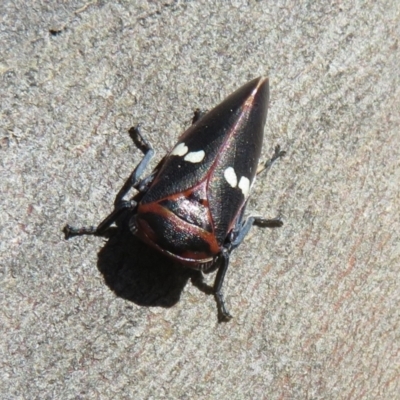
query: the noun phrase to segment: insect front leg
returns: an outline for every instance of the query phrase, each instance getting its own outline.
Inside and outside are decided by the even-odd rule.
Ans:
[[[229,321],[232,317],[228,310],[227,310],[222,292],[222,286],[228,268],[230,252],[241,244],[244,239],[253,225],[272,228],[281,227],[283,223],[280,218],[269,219],[253,216],[248,217],[243,223],[243,214],[244,210],[243,208],[242,213],[239,217],[235,227],[230,236],[220,256],[220,265],[215,280],[213,289],[215,298],[218,306],[220,316],[219,321]]]
[[[154,154],[154,151],[150,144],[144,139],[140,132],[139,126],[130,129],[129,133],[132,139],[137,146],[144,154],[144,156],[140,162],[135,168],[117,195],[114,202],[114,210],[97,226],[78,227],[73,227],[67,224],[63,229],[66,240],[73,236],[88,235],[101,235],[116,221],[123,211],[136,208],[137,203],[133,200],[127,201],[123,200],[124,196],[128,193],[130,189],[141,183],[140,178]]]
[[[222,293],[222,287],[223,283],[229,263],[229,259],[230,251],[228,248],[223,248],[220,258],[220,264],[215,280],[213,288],[215,298],[217,303],[219,314],[219,322],[226,322],[230,320],[232,316],[227,309],[225,304],[224,297]]]

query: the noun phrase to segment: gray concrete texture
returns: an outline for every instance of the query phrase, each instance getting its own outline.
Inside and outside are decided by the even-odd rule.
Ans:
[[[400,347],[399,269],[400,253],[400,131],[400,3],[394,0],[341,2],[281,1],[105,1],[31,2],[3,0],[0,5],[0,119],[0,241],[0,344],[1,364],[0,398],[5,399],[399,399]],[[210,109],[239,86],[258,75],[269,75],[271,98],[262,158],[267,159],[279,143],[288,153],[268,175],[258,179],[247,211],[268,217],[281,215],[285,224],[280,230],[253,229],[241,247],[233,254],[225,286],[226,301],[235,318],[227,324],[218,324],[215,301],[195,286],[197,275],[171,264],[124,232],[123,224],[106,239],[90,237],[65,241],[61,231],[64,224],[94,224],[111,211],[113,198],[141,156],[128,136],[128,128],[138,123],[157,151],[152,168],[190,123],[194,108]]]

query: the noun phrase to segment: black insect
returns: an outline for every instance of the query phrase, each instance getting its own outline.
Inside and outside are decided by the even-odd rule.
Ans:
[[[257,78],[247,83],[206,114],[196,113],[192,126],[184,132],[173,149],[162,160],[150,175],[140,179],[154,153],[153,148],[142,136],[138,128],[134,128],[135,137],[145,155],[117,195],[114,204],[114,211],[96,227],[73,228],[67,224],[64,229],[66,238],[73,236],[90,234],[101,235],[112,225],[124,210],[130,210],[130,231],[143,241],[183,265],[206,272],[218,270],[213,288],[219,311],[220,320],[229,320],[231,316],[226,308],[221,289],[228,266],[230,253],[241,244],[253,224],[271,228],[283,226],[280,218],[268,219],[254,216],[244,217],[244,212],[256,175],[262,171],[270,168],[273,162],[285,154],[277,145],[273,157],[260,168],[258,164],[261,151],[269,98],[269,79]],[[123,199],[133,187],[139,192],[130,200]]]

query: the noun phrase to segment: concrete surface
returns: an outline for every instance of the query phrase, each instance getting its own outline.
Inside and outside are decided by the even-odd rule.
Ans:
[[[400,5],[398,1],[355,2],[232,1],[38,2],[2,1],[0,7],[1,46],[0,53],[0,163],[1,367],[0,398],[7,399],[399,399],[400,345],[399,271],[400,253],[400,67]],[[192,284],[191,272],[172,265],[130,237],[123,229],[108,240],[91,237],[64,241],[61,231],[64,224],[95,224],[110,211],[115,194],[141,156],[129,138],[128,129],[138,122],[157,150],[153,167],[189,124],[195,107],[210,108],[246,81],[261,74],[270,76],[271,101],[263,153],[266,160],[278,143],[289,153],[256,186],[248,210],[272,218],[280,213],[286,225],[275,231],[254,228],[244,244],[234,253],[225,286],[226,301],[235,318],[227,324],[217,324],[215,301]]]

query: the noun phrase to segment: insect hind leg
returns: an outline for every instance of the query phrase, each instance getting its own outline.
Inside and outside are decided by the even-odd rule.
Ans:
[[[197,107],[194,111],[194,114],[192,120],[192,124],[194,124],[198,121],[206,114],[207,114],[207,110],[202,110],[198,108]]]
[[[282,157],[286,155],[286,151],[282,150],[281,151],[280,145],[275,146],[275,150],[273,156],[268,161],[263,164],[260,164],[258,167],[257,171],[257,175],[265,171],[268,172],[270,168],[271,168],[275,161]]]
[[[116,196],[114,203],[114,210],[97,226],[72,227],[68,223],[63,229],[66,239],[76,236],[87,235],[102,235],[118,218],[125,210],[129,209],[133,210],[137,204],[135,200],[125,201],[123,199],[130,189],[141,183],[140,177],[141,177],[154,154],[154,151],[151,145],[141,136],[139,125],[130,129],[129,133],[136,146],[144,153],[144,157],[135,168]]]
[[[150,161],[154,155],[154,151],[152,147],[149,142],[145,140],[140,131],[140,125],[135,126],[137,127],[133,127],[129,130],[129,134],[136,146],[142,151],[144,155],[142,159],[132,172],[127,180],[116,196],[114,203],[115,207],[116,206],[121,203],[126,194],[134,187],[140,183],[140,177],[142,176]]]

